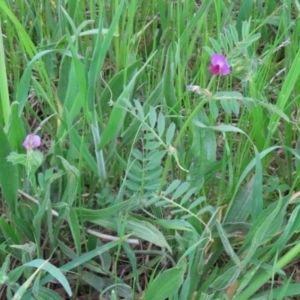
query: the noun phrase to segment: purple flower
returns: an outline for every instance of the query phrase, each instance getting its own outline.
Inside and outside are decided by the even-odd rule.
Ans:
[[[41,146],[41,139],[38,135],[32,134],[30,134],[26,136],[25,140],[22,145],[28,150],[32,150],[33,149]]]
[[[230,66],[227,61],[225,57],[221,54],[213,54],[211,58],[211,65],[209,68],[213,75],[216,75],[220,73],[224,76],[228,75],[230,72]]]

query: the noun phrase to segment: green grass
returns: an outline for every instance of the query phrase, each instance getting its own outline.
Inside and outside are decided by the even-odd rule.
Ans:
[[[299,259],[299,208],[300,166],[299,127],[300,23],[298,19],[300,4],[298,0],[266,1],[241,0],[167,1],[124,0],[106,1],[13,1],[1,0],[0,5],[0,157],[0,299],[153,299],[157,300],[248,299],[298,299],[300,288],[294,267]],[[209,70],[210,58],[213,53],[223,53],[232,67],[229,76],[213,76]],[[42,137],[42,147],[28,152],[21,144],[30,132]]]

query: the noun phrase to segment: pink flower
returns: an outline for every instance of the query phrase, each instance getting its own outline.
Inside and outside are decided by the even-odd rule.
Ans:
[[[220,73],[224,76],[228,75],[230,72],[230,66],[227,61],[225,57],[221,54],[213,54],[211,58],[211,65],[209,68],[213,75],[216,75]]]
[[[32,134],[30,134],[26,136],[25,140],[22,145],[28,150],[32,150],[33,149],[41,146],[41,139],[38,135]]]

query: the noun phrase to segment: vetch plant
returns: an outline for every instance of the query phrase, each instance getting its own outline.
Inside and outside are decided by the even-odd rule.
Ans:
[[[14,164],[20,164],[25,166],[27,176],[29,181],[34,188],[36,186],[35,183],[36,182],[35,178],[35,174],[37,170],[41,165],[43,161],[43,154],[38,150],[33,150],[41,146],[41,137],[35,134],[28,134],[22,144],[27,150],[27,154],[22,154],[14,152],[11,153],[6,159]]]
[[[211,56],[211,65],[209,68],[213,75],[216,75],[220,73],[221,75],[225,76],[229,74],[231,70],[230,71],[230,66],[225,57],[221,54],[215,54]]]

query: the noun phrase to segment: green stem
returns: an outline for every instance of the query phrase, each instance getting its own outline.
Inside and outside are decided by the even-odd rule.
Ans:
[[[114,38],[115,53],[116,67],[117,71],[121,70],[120,69],[120,38],[121,38],[119,34],[119,22],[116,26],[115,31],[116,36]],[[119,0],[115,0],[114,5],[114,15],[118,9],[119,4]],[[113,20],[113,15],[112,18]]]
[[[190,125],[194,118],[207,101],[206,97],[205,99],[203,99],[193,111],[183,125],[173,145],[173,146],[175,149],[178,145],[186,130]],[[160,194],[164,185],[166,181],[167,175],[168,177],[168,172],[170,167],[172,156],[168,156],[168,158],[167,158],[164,170],[158,191],[158,194]]]
[[[183,125],[179,133],[172,146],[176,149],[181,139],[197,114],[209,100],[210,99],[205,98],[200,101],[200,102],[192,112]],[[159,188],[158,189],[157,194],[160,194],[166,181],[170,167],[172,156],[168,156],[167,160],[166,161]],[[214,81],[216,77],[217,76],[213,76],[210,81],[207,87],[207,90],[210,90],[210,88]]]
[[[5,64],[5,57],[4,46],[2,36],[1,19],[0,22],[0,83],[1,81],[0,88],[0,98],[2,109],[2,117],[0,114],[0,122],[1,124],[6,126],[8,123],[10,108],[9,96],[8,89],[7,76]]]

